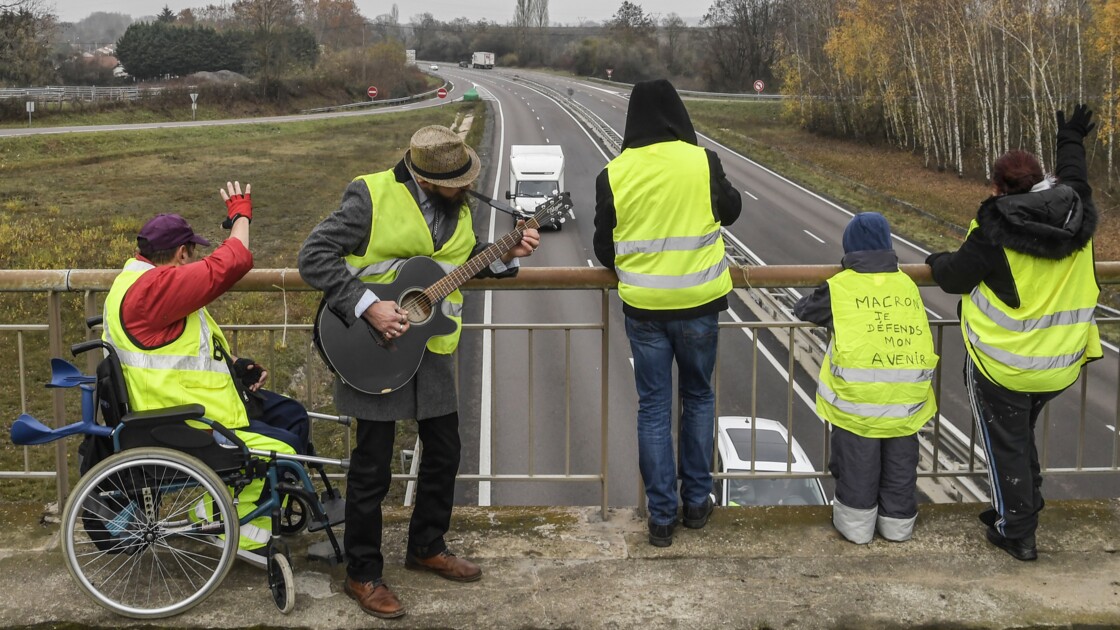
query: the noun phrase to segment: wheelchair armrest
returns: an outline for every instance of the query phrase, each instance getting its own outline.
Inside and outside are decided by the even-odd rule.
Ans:
[[[72,345],[70,348],[72,355],[76,357],[78,355],[96,348],[103,348],[112,352],[112,347],[107,343],[99,339],[94,339],[78,343]]]
[[[133,412],[122,417],[121,422],[126,424],[138,421],[151,420],[155,419],[171,421],[197,420],[203,417],[205,413],[205,407],[200,404],[190,404],[172,407]]]

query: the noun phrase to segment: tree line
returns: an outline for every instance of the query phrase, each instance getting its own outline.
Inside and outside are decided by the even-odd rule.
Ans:
[[[839,136],[881,139],[922,154],[928,166],[962,174],[973,172],[988,176],[991,162],[1009,148],[1026,148],[1046,160],[1053,155],[1054,112],[1080,102],[1092,104],[1100,120],[1093,148],[1101,150],[1109,188],[1115,180],[1114,150],[1118,104],[1117,63],[1120,59],[1120,0],[797,0],[798,9],[783,28],[782,53],[775,66],[784,92],[794,97],[790,112],[808,129]]]

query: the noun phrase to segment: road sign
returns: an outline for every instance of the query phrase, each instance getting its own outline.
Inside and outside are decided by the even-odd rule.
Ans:
[[[197,102],[197,99],[199,94],[197,93],[190,93],[191,101],[192,99],[192,104]]]
[[[27,101],[25,106],[28,113],[33,113],[35,110],[35,102],[33,101]]]
[[[447,97],[447,91],[446,89],[441,87],[437,91],[437,96],[442,99]]]
[[[765,86],[764,82],[761,80],[757,80],[753,82],[753,87],[756,93],[761,93]]]
[[[367,90],[367,95],[372,99],[376,98],[378,94],[378,89],[374,86],[370,86]]]
[[[610,79],[611,79],[613,71],[613,69],[609,68],[606,69],[607,78]]]

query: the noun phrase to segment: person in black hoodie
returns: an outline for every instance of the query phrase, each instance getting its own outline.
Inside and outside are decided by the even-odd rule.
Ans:
[[[1000,157],[993,166],[994,195],[983,202],[963,244],[956,252],[932,253],[927,259],[935,282],[946,292],[965,295],[960,306],[961,328],[968,354],[964,365],[966,388],[988,460],[993,506],[980,515],[988,540],[1020,561],[1037,559],[1035,532],[1044,503],[1040,490],[1042,481],[1034,434],[1035,423],[1045,405],[1077,379],[1084,364],[1102,356],[1099,334],[1093,315],[1100,290],[1095,278],[1092,238],[1099,220],[1088,181],[1083,138],[1096,126],[1086,105],[1077,105],[1068,121],[1062,111],[1057,111],[1056,178],[1046,178],[1035,155],[1016,149]]]
[[[656,546],[670,546],[677,517],[678,501],[676,482],[679,470],[685,527],[702,529],[711,513],[714,392],[711,383],[717,347],[719,313],[727,308],[726,294],[732,289],[720,227],[735,222],[741,211],[741,196],[726,178],[716,153],[699,147],[697,137],[682,100],[667,80],[636,83],[631,93],[621,153],[597,176],[594,249],[599,262],[617,273],[628,338],[631,344],[639,406],[637,422],[639,461],[649,507],[649,542]],[[672,371],[674,360],[678,370],[678,391],[682,406],[678,444],[679,466],[675,464],[671,429]]]

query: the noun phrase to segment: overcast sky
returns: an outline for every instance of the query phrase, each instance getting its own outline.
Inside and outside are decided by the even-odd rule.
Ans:
[[[437,20],[450,21],[460,16],[472,20],[485,19],[501,23],[511,21],[516,0],[397,0],[401,22],[408,22],[412,16],[430,11]],[[54,0],[56,13],[61,20],[71,22],[82,19],[95,10],[127,14],[135,18],[157,14],[165,5],[177,12],[182,9],[220,3],[224,0],[99,0],[95,3],[88,0]],[[622,0],[558,0],[549,3],[550,20],[554,23],[575,24],[582,20],[604,21],[610,18],[621,5]],[[690,22],[704,13],[711,2],[704,1],[683,8],[678,0],[631,0],[642,7],[645,12],[664,16],[674,11]],[[390,12],[393,2],[384,0],[356,0],[359,10],[368,18]]]

